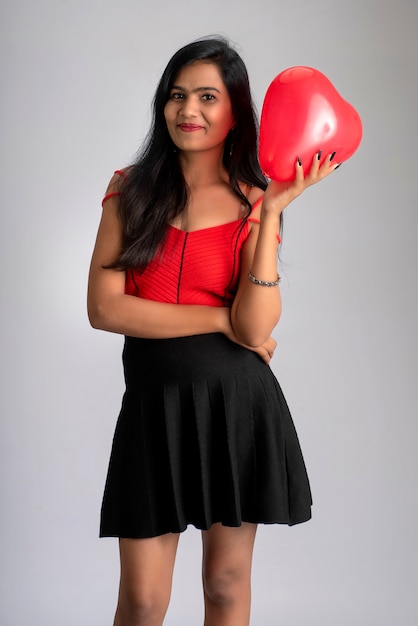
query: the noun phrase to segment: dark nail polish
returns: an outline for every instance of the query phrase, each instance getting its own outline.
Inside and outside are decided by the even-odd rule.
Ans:
[[[322,150],[319,150],[317,155],[317,159],[320,160],[322,155]]]
[[[335,151],[331,154],[330,158],[330,162],[332,161],[336,153]]]
[[[297,159],[297,161],[299,166],[303,165],[302,164],[302,162],[299,156]]]
[[[336,166],[334,171],[339,168],[342,164],[342,162],[340,163]]]

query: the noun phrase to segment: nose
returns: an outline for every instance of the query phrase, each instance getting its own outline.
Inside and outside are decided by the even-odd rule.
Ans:
[[[181,104],[180,111],[185,117],[193,117],[197,115],[199,110],[197,98],[192,96],[185,97]]]

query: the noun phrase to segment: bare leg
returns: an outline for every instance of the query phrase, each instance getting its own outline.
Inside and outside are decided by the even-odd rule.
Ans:
[[[257,525],[244,523],[241,527],[237,528],[226,527],[216,523],[207,531],[202,531],[203,549],[203,579],[205,606],[205,626],[248,626],[250,617],[251,591],[251,570],[253,549]]]
[[[121,572],[118,604],[114,622],[114,626],[161,626],[168,607],[171,591],[173,570],[179,537],[179,534],[167,534],[147,539],[120,539],[120,550]]]

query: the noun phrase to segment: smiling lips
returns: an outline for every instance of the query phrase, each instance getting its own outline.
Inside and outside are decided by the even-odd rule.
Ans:
[[[203,129],[203,127],[199,125],[190,124],[186,123],[181,123],[183,124],[178,124],[179,129],[184,132],[194,132]]]

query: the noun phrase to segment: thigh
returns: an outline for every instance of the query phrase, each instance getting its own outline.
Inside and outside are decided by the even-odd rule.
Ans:
[[[120,589],[120,600],[125,600],[129,602],[147,602],[156,600],[158,595],[161,601],[168,600],[170,595],[173,571],[179,538],[179,534],[171,533],[156,537],[141,539],[120,539],[119,543],[121,568]]]

